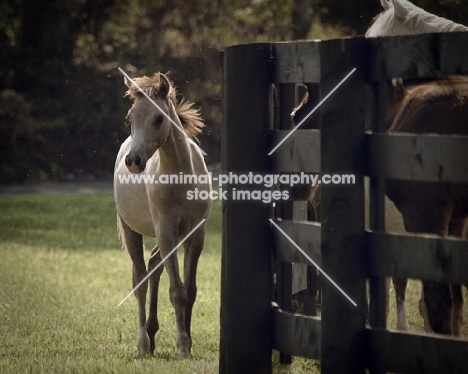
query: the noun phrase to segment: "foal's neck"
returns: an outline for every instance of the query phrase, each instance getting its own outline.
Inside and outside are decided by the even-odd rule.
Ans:
[[[159,150],[160,154],[161,166],[162,171],[166,174],[177,174],[181,172],[188,174],[192,174],[194,173],[190,155],[190,147],[185,135],[180,130],[173,126],[169,137],[167,141]]]

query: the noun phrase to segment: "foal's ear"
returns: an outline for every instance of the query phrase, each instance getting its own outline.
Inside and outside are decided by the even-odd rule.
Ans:
[[[124,82],[126,86],[130,89],[131,89],[132,85],[132,84],[125,75],[124,78]]]
[[[401,19],[406,19],[409,12],[409,10],[398,0],[392,0],[394,9],[394,12],[395,16]]]
[[[160,73],[160,81],[159,88],[160,94],[162,98],[165,98],[169,96],[171,90],[171,86],[169,81],[167,77],[164,74]]]

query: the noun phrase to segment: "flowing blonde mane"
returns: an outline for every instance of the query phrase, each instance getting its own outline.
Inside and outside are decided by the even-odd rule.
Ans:
[[[169,82],[171,87],[170,91],[169,98],[173,103],[180,121],[186,133],[194,140],[198,141],[197,137],[205,126],[201,117],[199,110],[192,108],[194,103],[183,99],[179,101],[177,99],[177,92],[171,80],[165,75]],[[151,77],[144,76],[137,78],[133,78],[133,80],[150,98],[154,100],[163,98],[160,87],[160,73],[156,73]],[[125,96],[129,96],[131,99],[136,100],[143,96],[139,89],[133,85],[126,91]]]

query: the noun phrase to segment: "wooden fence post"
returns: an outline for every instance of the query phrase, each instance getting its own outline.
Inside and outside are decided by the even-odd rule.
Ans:
[[[329,98],[321,107],[321,147],[322,151],[321,166],[322,178],[327,174],[355,174],[355,185],[325,184],[322,179],[322,246],[323,270],[358,304],[354,307],[331,283],[325,280],[323,284],[321,369],[323,374],[364,373],[366,352],[365,333],[365,280],[364,261],[365,257],[364,240],[364,186],[363,182],[364,128],[364,69],[365,47],[363,38],[356,38],[331,41],[321,44],[321,69],[322,95],[329,93],[353,68],[357,69]]]
[[[230,192],[229,198],[223,202],[223,234],[222,267],[220,366],[220,373],[251,373],[256,374],[271,373],[272,368],[271,357],[272,344],[271,333],[272,314],[271,309],[272,279],[271,256],[271,230],[269,221],[270,205],[259,201],[235,200]],[[223,155],[222,164],[223,174],[261,173],[268,172],[270,104],[270,66],[271,44],[264,43],[236,46],[227,48],[224,53],[223,74],[223,112],[224,122],[222,139]],[[230,184],[228,189],[247,190],[249,186]],[[264,189],[262,185],[255,189]]]
[[[369,277],[369,322],[372,328],[387,329],[387,322],[389,302],[389,279],[382,277]],[[373,231],[386,231],[385,220],[385,180],[382,178],[370,178],[369,183],[369,228]],[[386,81],[372,84],[372,89],[374,100],[372,111],[372,121],[371,123],[373,132],[385,132],[386,105],[387,85]]]

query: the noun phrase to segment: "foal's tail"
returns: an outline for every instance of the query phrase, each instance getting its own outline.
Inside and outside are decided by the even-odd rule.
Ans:
[[[123,221],[118,212],[117,214],[117,234],[120,241],[122,245],[122,249],[126,252],[128,252],[127,247],[125,241],[124,230],[123,225]]]
[[[144,245],[142,241],[142,235],[134,231],[129,227],[121,216],[117,212],[117,228],[118,236],[122,244],[122,249],[130,255],[136,251],[144,250]]]

